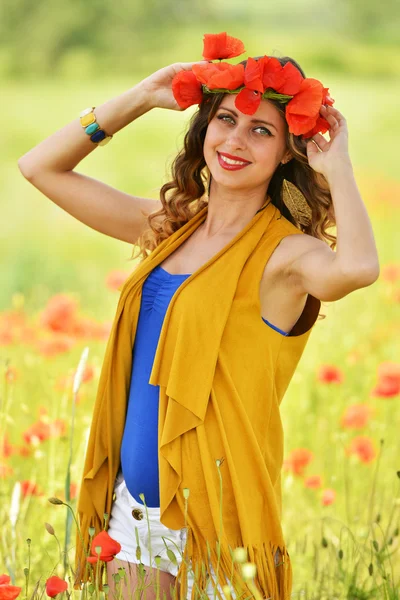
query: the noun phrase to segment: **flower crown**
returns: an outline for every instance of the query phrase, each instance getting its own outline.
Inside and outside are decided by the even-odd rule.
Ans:
[[[290,132],[305,139],[312,138],[315,134],[328,132],[330,126],[327,120],[319,114],[322,104],[332,106],[335,101],[329,94],[329,88],[325,88],[320,81],[313,78],[304,78],[298,69],[289,61],[282,67],[277,58],[265,56],[257,60],[249,57],[246,65],[223,62],[221,60],[236,57],[245,52],[243,42],[223,32],[218,34],[205,34],[203,39],[204,47],[202,56],[206,61],[219,60],[219,63],[193,64],[191,70],[182,70],[175,75],[172,81],[172,92],[179,106],[184,109],[194,104],[201,104],[204,94],[221,93],[237,94],[235,101],[236,108],[243,113],[251,115],[256,112],[263,98],[276,100],[286,105],[285,116]]]

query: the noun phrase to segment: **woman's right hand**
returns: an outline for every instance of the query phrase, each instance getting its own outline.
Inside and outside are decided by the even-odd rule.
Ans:
[[[194,64],[208,63],[210,61],[201,61],[184,63],[175,63],[166,67],[162,68],[141,81],[139,85],[145,89],[149,96],[149,105],[153,108],[163,108],[181,111],[185,110],[179,106],[174,97],[172,90],[172,80],[176,74],[183,70],[190,70]]]

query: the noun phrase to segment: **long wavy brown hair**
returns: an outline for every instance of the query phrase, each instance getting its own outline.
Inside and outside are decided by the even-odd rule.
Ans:
[[[161,209],[146,216],[148,227],[137,240],[131,260],[141,256],[143,260],[164,240],[180,228],[208,204],[208,193],[211,176],[203,155],[203,147],[208,125],[215,114],[225,94],[221,93],[205,94],[198,109],[191,118],[188,129],[185,135],[183,147],[173,161],[171,166],[172,178],[160,188]],[[286,146],[293,158],[285,164],[278,166],[271,179],[267,192],[272,202],[289,221],[306,233],[327,242],[333,251],[336,245],[336,237],[326,230],[336,225],[331,195],[326,178],[312,169],[309,165],[306,150],[306,140],[289,132],[285,116],[286,105],[274,99],[269,99],[282,116],[285,124]],[[312,211],[311,223],[307,226],[297,223],[282,200],[282,185],[283,179],[290,181],[301,191]],[[289,61],[306,77],[300,66],[292,57],[277,57],[282,67]],[[246,67],[247,59],[241,62]]]

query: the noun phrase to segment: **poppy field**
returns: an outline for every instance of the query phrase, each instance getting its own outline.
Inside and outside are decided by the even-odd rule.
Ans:
[[[72,590],[76,523],[74,517],[92,414],[105,348],[118,301],[118,288],[134,268],[129,245],[101,236],[64,213],[24,180],[16,165],[17,158],[61,124],[76,117],[69,101],[62,98],[44,126],[37,117],[25,140],[17,139],[7,155],[8,175],[1,178],[2,195],[8,199],[7,226],[1,244],[4,262],[0,317],[0,354],[2,367],[0,399],[0,600],[58,597],[107,596],[108,589]],[[383,159],[373,170],[373,150],[365,144],[365,129],[352,137],[352,154],[357,182],[372,222],[380,259],[380,276],[375,283],[333,303],[321,303],[321,313],[326,317],[317,321],[280,409],[286,438],[282,476],[283,508],[282,525],[293,568],[292,598],[301,600],[374,599],[396,600],[400,598],[400,352],[400,262],[398,236],[400,221],[400,184]],[[132,132],[123,132],[105,149],[97,150],[77,168],[130,193],[155,198],[166,164],[175,154],[177,131],[183,130],[183,114],[172,114],[166,131],[161,132],[162,111],[154,111],[135,123]],[[348,117],[350,132],[357,121],[358,108],[354,106],[346,82],[340,84],[345,106],[338,107]],[[73,109],[86,105],[89,91],[81,89],[73,98]],[[31,94],[31,114],[41,114],[41,94]],[[118,547],[103,540],[109,551],[99,556],[112,561]],[[394,134],[385,129],[386,147],[395,149]],[[48,111],[58,96],[48,83]],[[93,568],[99,564],[96,539],[91,554]],[[242,576],[251,583],[253,574],[247,563]],[[100,90],[105,99],[118,92],[116,83],[113,90]]]

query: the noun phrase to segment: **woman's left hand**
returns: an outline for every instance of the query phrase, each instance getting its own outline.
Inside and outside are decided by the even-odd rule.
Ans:
[[[330,141],[327,141],[320,132],[313,136],[311,140],[307,144],[307,153],[309,165],[316,171],[324,175],[328,179],[336,170],[344,165],[351,165],[351,161],[348,150],[348,132],[346,120],[338,110],[331,106],[322,105],[320,110],[321,116],[325,118],[330,124],[330,129],[328,130]]]

